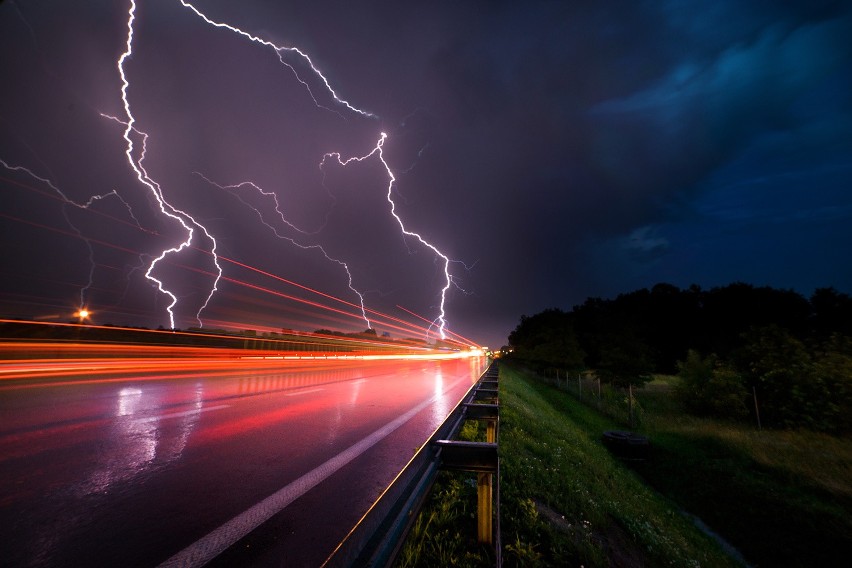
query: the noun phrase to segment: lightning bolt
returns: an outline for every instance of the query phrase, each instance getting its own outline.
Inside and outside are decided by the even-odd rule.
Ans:
[[[199,325],[203,325],[200,317],[217,291],[223,272],[217,251],[217,241],[207,228],[187,212],[171,204],[166,198],[161,184],[150,175],[144,165],[149,135],[138,128],[129,96],[131,85],[126,66],[133,56],[137,7],[137,0],[130,0],[127,15],[125,48],[115,63],[121,82],[120,96],[124,112],[124,118],[105,116],[122,124],[126,159],[138,182],[148,188],[158,205],[161,214],[178,224],[184,230],[185,238],[172,246],[163,250],[149,264],[144,276],[170,301],[166,308],[171,328],[175,328],[175,308],[179,299],[155,273],[160,263],[170,257],[178,255],[193,244],[197,231],[201,231],[211,244],[209,250],[216,268],[216,274],[210,291],[196,315]],[[322,98],[334,100],[333,106],[341,107],[363,117],[376,118],[374,114],[356,107],[338,95],[327,79],[306,53],[295,47],[281,46],[225,23],[213,20],[188,1],[179,0],[181,5],[211,26],[237,34],[259,45],[273,50],[281,64],[287,67],[304,87],[317,107],[332,111],[342,116],[339,111],[321,103],[311,84],[321,84],[325,92]],[[328,153],[323,156],[320,168],[332,157],[343,167],[354,161],[361,161],[374,157],[380,161],[388,177],[386,197],[391,214],[398,225],[407,247],[407,239],[414,239],[433,253],[443,269],[444,283],[440,290],[439,314],[432,322],[442,339],[446,338],[446,308],[447,294],[451,286],[457,285],[450,270],[451,259],[420,234],[407,228],[397,210],[393,195],[397,179],[384,156],[383,147],[388,135],[382,132],[377,142],[370,152],[363,156],[342,160],[340,153]],[[368,326],[372,327],[368,317],[363,295],[354,286],[351,271],[346,263],[329,255],[321,245],[304,245],[295,239],[280,233],[257,208],[253,207],[260,219],[277,237],[303,249],[319,250],[330,261],[338,264],[347,272],[349,289],[359,297],[361,313]],[[300,234],[307,235],[311,234],[290,223],[283,214],[276,194],[264,190],[252,182],[244,182],[233,185],[222,185],[198,174],[209,183],[232,192],[252,188],[263,196],[275,200],[275,210],[281,222]],[[308,70],[312,77],[309,82],[300,70]],[[297,67],[293,60],[301,61]]]
[[[262,224],[269,228],[277,238],[284,240],[303,250],[317,250],[329,261],[340,265],[345,271],[348,277],[348,288],[357,295],[359,299],[362,316],[368,327],[372,330],[372,323],[368,317],[363,294],[354,287],[352,274],[347,263],[329,255],[325,249],[319,244],[309,245],[304,245],[292,238],[281,234],[276,227],[267,222],[259,209],[246,202],[241,197],[237,196],[243,203],[257,214]],[[230,185],[221,185],[211,180],[199,172],[193,172],[212,185],[223,190],[235,190],[245,188],[252,188],[265,197],[271,197],[275,204],[275,210],[283,223],[294,230],[305,235],[312,234],[301,229],[288,221],[281,210],[277,195],[273,192],[266,191],[253,182],[247,181]]]
[[[145,230],[138,221],[129,205],[115,189],[106,193],[93,195],[85,202],[79,202],[72,199],[48,178],[40,176],[28,168],[23,166],[9,164],[4,160],[0,158],[0,164],[9,171],[22,172],[51,188],[61,199],[64,203],[82,210],[88,210],[95,202],[113,197],[119,200],[125,207],[138,228]],[[86,298],[88,291],[94,283],[94,274],[96,266],[93,247],[91,242],[71,220],[67,215],[67,211],[63,207],[62,214],[69,226],[86,245],[88,252],[89,263],[90,267],[87,284],[81,288],[78,312],[85,309],[87,304]]]
[[[355,107],[338,95],[331,86],[328,80],[316,66],[306,53],[295,47],[278,46],[269,41],[222,22],[218,22],[211,19],[192,4],[184,0],[179,0],[182,5],[194,13],[208,24],[218,28],[225,29],[242,36],[255,43],[265,46],[274,50],[280,62],[291,70],[296,78],[306,89],[316,105],[327,110],[334,110],[320,104],[306,80],[301,77],[295,67],[285,60],[284,53],[290,53],[295,54],[307,64],[316,77],[321,80],[325,88],[335,102],[360,115],[371,118],[377,118],[374,114]]]
[[[403,235],[416,239],[421,245],[429,249],[443,262],[444,284],[441,289],[440,296],[439,314],[432,323],[437,326],[441,339],[446,339],[446,315],[445,308],[447,291],[455,284],[449,269],[452,260],[431,243],[418,233],[407,229],[403,221],[396,211],[396,204],[393,198],[393,193],[396,177],[384,157],[383,147],[388,134],[382,132],[374,148],[366,155],[353,157],[343,160],[340,154],[335,152],[325,154],[320,165],[321,169],[327,159],[334,158],[340,166],[345,167],[353,162],[362,162],[376,155],[386,172],[389,180],[387,188],[386,199],[390,207],[390,212],[396,221]]]
[[[157,202],[162,214],[178,222],[186,232],[187,238],[177,245],[163,250],[150,264],[145,274],[146,279],[154,283],[159,291],[170,298],[171,302],[167,307],[171,328],[175,329],[173,308],[178,302],[177,296],[165,287],[162,281],[154,276],[153,272],[157,265],[168,256],[177,254],[191,245],[194,235],[195,227],[201,230],[212,243],[211,254],[218,272],[208,296],[196,314],[199,325],[203,325],[200,313],[205,309],[218,288],[217,287],[222,275],[222,269],[218,261],[216,240],[205,227],[186,212],[171,205],[165,198],[160,184],[149,176],[143,164],[146,155],[148,134],[136,129],[134,125],[136,121],[131,109],[128,93],[130,83],[125,70],[125,63],[133,54],[134,24],[136,17],[136,0],[131,0],[128,12],[126,46],[116,64],[122,82],[121,97],[127,121],[118,121],[125,125],[123,137],[126,143],[125,153],[128,163],[135,173],[137,180],[149,189]],[[134,159],[135,144],[131,135],[134,132],[142,136],[142,147],[138,159]]]
[[[390,212],[398,224],[403,235],[414,238],[431,251],[443,262],[444,283],[440,293],[439,314],[433,323],[437,326],[441,338],[445,340],[446,318],[445,308],[447,292],[455,283],[449,269],[452,260],[444,254],[434,245],[415,232],[408,230],[401,218],[396,212],[396,204],[393,199],[393,190],[396,179],[383,154],[383,144],[388,136],[382,132],[379,140],[371,152],[364,156],[350,158],[344,161],[338,153],[328,153],[324,156],[320,168],[328,157],[335,157],[342,167],[353,161],[362,161],[376,154],[389,178],[387,200],[390,206]],[[182,5],[190,10],[210,25],[236,33],[254,42],[274,50],[282,64],[288,67],[307,90],[317,107],[329,109],[320,104],[307,82],[301,77],[296,69],[284,59],[283,53],[288,52],[296,54],[306,62],[312,71],[322,82],[328,92],[337,103],[362,116],[375,118],[374,114],[354,107],[335,92],[328,80],[314,64],[307,54],[295,47],[282,47],[231,25],[211,19],[192,4],[184,0],[179,0]],[[351,274],[345,263],[331,258],[323,251],[327,258],[344,266],[349,276],[349,287],[360,297],[363,309],[363,296],[353,287]],[[282,215],[284,222],[294,228]],[[297,244],[294,240],[288,238],[292,243]],[[276,232],[277,237],[283,238]],[[364,313],[365,320],[369,321]]]

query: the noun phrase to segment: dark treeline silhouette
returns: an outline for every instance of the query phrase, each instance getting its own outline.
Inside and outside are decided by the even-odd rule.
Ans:
[[[96,326],[36,323],[24,320],[18,321],[8,320],[0,324],[0,338],[18,341],[45,341],[140,345],[159,345],[173,347],[201,347],[231,349],[309,350],[332,346],[339,351],[348,345],[339,339],[364,338],[375,343],[393,344],[392,339],[384,337],[379,338],[375,330],[369,329],[363,332],[346,334],[324,330],[327,337],[282,328],[281,332],[195,328],[168,330],[161,327],[157,329],[120,327],[109,324]]]
[[[680,374],[683,381],[679,392],[690,411],[734,417],[750,414],[748,396],[763,398],[761,412],[767,424],[789,427],[806,427],[822,430],[850,430],[852,389],[852,297],[831,288],[820,288],[809,299],[794,291],[735,283],[705,291],[695,285],[683,290],[664,283],[609,299],[590,298],[569,312],[553,308],[531,316],[523,316],[508,338],[514,357],[539,370],[550,368],[578,371],[590,370],[603,380],[618,385],[640,385],[651,379],[652,373]]]

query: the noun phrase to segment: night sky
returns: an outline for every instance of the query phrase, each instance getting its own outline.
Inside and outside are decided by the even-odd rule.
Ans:
[[[189,246],[165,256],[150,272],[177,301],[172,310],[176,327],[363,331],[357,289],[369,309],[413,322],[417,313],[438,326],[446,266],[452,276],[445,303],[447,329],[481,344],[500,347],[520,318],[553,306],[568,310],[588,297],[608,297],[661,283],[707,288],[738,281],[811,293],[822,286],[852,293],[852,7],[850,2],[796,1],[298,2],[199,0],[193,4],[211,20],[239,28],[255,39],[209,24],[178,0],[137,0],[130,56],[118,61],[128,49],[128,1],[0,1],[0,272],[0,317],[67,321],[81,305],[92,309],[92,322],[170,327],[169,298],[145,273],[162,252],[193,238]],[[344,314],[293,301],[292,296],[335,307]],[[344,299],[345,304],[306,291],[290,281]],[[376,332],[406,335],[375,322]],[[125,106],[120,67],[127,76]]]

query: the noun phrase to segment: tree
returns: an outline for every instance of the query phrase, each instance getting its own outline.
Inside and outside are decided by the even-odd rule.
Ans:
[[[653,361],[649,347],[633,333],[629,330],[623,330],[619,332],[614,332],[601,347],[599,365],[595,368],[602,380],[619,387],[642,386],[652,379],[653,367]]]
[[[574,370],[583,369],[583,354],[573,332],[567,331],[553,333],[549,338],[538,343],[531,348],[521,348],[521,355],[530,360],[539,362],[558,369]]]
[[[810,303],[812,311],[812,324],[817,335],[822,338],[830,338],[832,334],[839,333],[846,335],[852,335],[852,299],[849,295],[841,293],[833,288],[821,288],[816,290],[810,299]]]
[[[834,335],[814,358],[813,370],[811,380],[815,382],[820,386],[819,390],[826,398],[814,402],[820,405],[815,413],[815,421],[819,429],[837,433],[843,433],[852,432],[852,338],[838,335]]]
[[[723,364],[714,354],[703,359],[696,350],[689,350],[686,360],[678,362],[678,374],[680,381],[676,388],[675,393],[689,412],[700,415],[728,418],[741,418],[748,414],[747,400],[748,392],[739,373],[735,369]]]
[[[523,314],[517,327],[509,334],[509,341],[513,351],[513,357],[524,360],[534,366],[544,368],[579,369],[583,367],[584,354],[580,347],[568,314],[558,309],[549,309],[530,317]]]
[[[744,334],[745,346],[737,354],[737,368],[744,373],[750,386],[756,389],[762,420],[768,424],[789,428],[813,426],[815,403],[825,398],[824,387],[820,382],[811,380],[813,376],[811,358],[804,344],[786,330],[775,325],[761,328],[754,328]]]

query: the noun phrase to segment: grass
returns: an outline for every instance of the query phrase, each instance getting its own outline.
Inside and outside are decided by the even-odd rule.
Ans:
[[[677,505],[649,488],[638,475],[608,453],[599,441],[602,431],[615,427],[615,423],[561,391],[503,365],[500,377],[500,427],[502,555],[505,566],[638,566],[734,566],[738,565],[679,511]],[[476,543],[475,486],[470,475],[443,473],[407,542],[397,564],[403,566],[494,566],[494,551]],[[470,426],[465,436],[479,436]]]
[[[504,364],[500,375],[500,424],[502,553],[505,566],[735,566],[740,563],[692,524],[695,517],[732,545],[752,566],[847,566],[846,552],[852,548],[852,440],[810,432],[757,430],[756,425],[725,422],[687,415],[671,393],[678,378],[664,375],[634,393],[641,413],[638,430],[652,439],[652,457],[644,462],[621,462],[608,455],[599,440],[604,430],[625,428],[622,399],[613,393],[598,404],[596,385],[584,384],[582,402],[570,390],[576,383],[559,382],[559,387]],[[494,551],[475,542],[475,477],[445,472],[406,547],[408,558],[401,566],[494,566]],[[463,439],[481,439],[483,429],[469,422]]]
[[[684,413],[672,398],[670,391],[675,377],[660,376],[639,393],[644,405],[648,407],[644,429],[649,435],[674,433],[693,438],[709,438],[734,451],[747,455],[756,465],[773,471],[788,483],[806,486],[825,493],[834,499],[852,506],[852,440],[811,431],[769,430],[758,430],[752,425],[726,422],[690,416]]]
[[[570,395],[503,365],[501,369],[501,423],[500,436],[502,519],[503,539],[506,546],[504,561],[507,566],[736,566],[737,562],[726,555],[716,543],[697,529],[678,509],[677,505],[649,488],[637,475],[605,450],[600,442],[601,433],[618,426],[595,410],[581,404]]]
[[[431,568],[437,566],[494,566],[497,557],[492,546],[479,544],[476,539],[476,502],[477,496],[475,475],[462,472],[440,471],[432,490],[397,560],[397,566],[407,568]],[[467,441],[485,441],[485,427],[474,421],[466,421],[457,439]]]
[[[849,561],[841,554],[852,547],[852,440],[812,432],[757,430],[755,426],[697,418],[683,414],[670,395],[672,377],[664,377],[648,385],[639,395],[646,410],[642,431],[653,440],[653,459],[635,466],[635,470],[650,484],[711,526],[741,551],[749,562],[761,566],[847,566]]]

